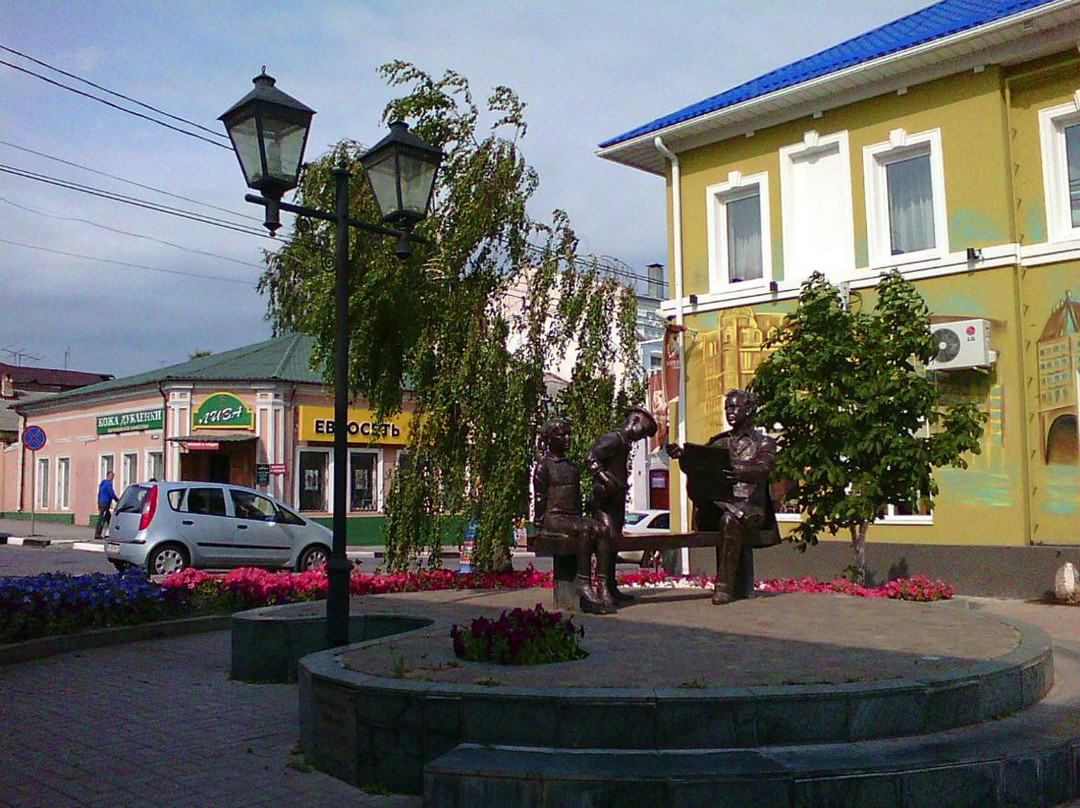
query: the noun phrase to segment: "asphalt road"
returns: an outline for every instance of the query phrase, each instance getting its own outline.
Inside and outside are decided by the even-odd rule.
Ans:
[[[116,570],[107,562],[103,553],[71,549],[70,545],[57,547],[32,547],[5,545],[0,545],[0,576],[17,576],[32,575],[44,572],[56,571],[74,574],[84,574],[96,572],[112,573]]]
[[[116,570],[107,562],[103,553],[75,549],[68,544],[44,547],[0,545],[0,576],[21,576],[56,571],[72,574],[84,574],[96,572],[112,573]],[[544,557],[535,558],[530,556],[514,556],[514,567],[522,570],[532,563],[536,569],[551,570],[551,559]],[[368,572],[373,571],[380,563],[379,559],[364,558],[359,569]],[[457,569],[457,558],[445,558],[443,564],[448,569]]]

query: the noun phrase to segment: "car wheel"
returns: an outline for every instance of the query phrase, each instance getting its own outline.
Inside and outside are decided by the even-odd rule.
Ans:
[[[180,571],[188,566],[190,562],[186,549],[177,544],[164,544],[157,547],[152,551],[147,560],[147,570],[152,575],[163,575]]]
[[[120,560],[111,560],[110,562],[118,572],[122,572],[130,568],[133,565],[129,562]]]
[[[302,572],[307,571],[315,567],[326,564],[329,555],[327,549],[321,545],[314,545],[305,548],[298,558],[297,565],[297,571]]]

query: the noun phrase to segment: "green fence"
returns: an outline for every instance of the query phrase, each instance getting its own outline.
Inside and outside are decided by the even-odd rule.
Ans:
[[[49,522],[63,524],[75,524],[74,514],[50,513],[35,513],[34,516],[35,521],[42,522]],[[0,511],[0,519],[9,520],[16,520],[31,521],[31,514],[28,512],[12,512]]]

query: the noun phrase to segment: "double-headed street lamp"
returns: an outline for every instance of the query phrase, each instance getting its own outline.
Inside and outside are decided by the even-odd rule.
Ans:
[[[280,210],[335,223],[335,294],[333,531],[332,552],[327,564],[327,642],[332,648],[349,642],[349,573],[352,567],[346,556],[346,513],[347,479],[349,315],[348,228],[352,227],[396,238],[399,258],[411,256],[412,242],[423,240],[411,234],[411,227],[427,215],[442,153],[411,133],[404,122],[391,122],[389,134],[360,158],[386,226],[365,223],[349,217],[348,169],[335,167],[335,211],[331,213],[282,202],[282,195],[297,186],[313,110],[276,88],[274,79],[264,73],[252,80],[255,88],[221,116],[232,143],[248,186],[262,195],[246,195],[245,200],[266,207],[264,226],[273,234],[280,226]]]

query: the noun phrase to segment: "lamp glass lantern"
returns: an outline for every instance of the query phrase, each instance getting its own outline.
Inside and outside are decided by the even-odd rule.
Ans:
[[[270,199],[280,199],[283,194],[297,185],[311,120],[316,112],[275,87],[275,79],[264,72],[253,80],[255,88],[218,118],[225,126],[237,156],[248,187],[260,191]]]
[[[408,227],[427,216],[437,173],[443,155],[440,150],[428,144],[409,131],[406,122],[395,121],[390,124],[390,133],[360,158],[385,222],[396,227]]]

